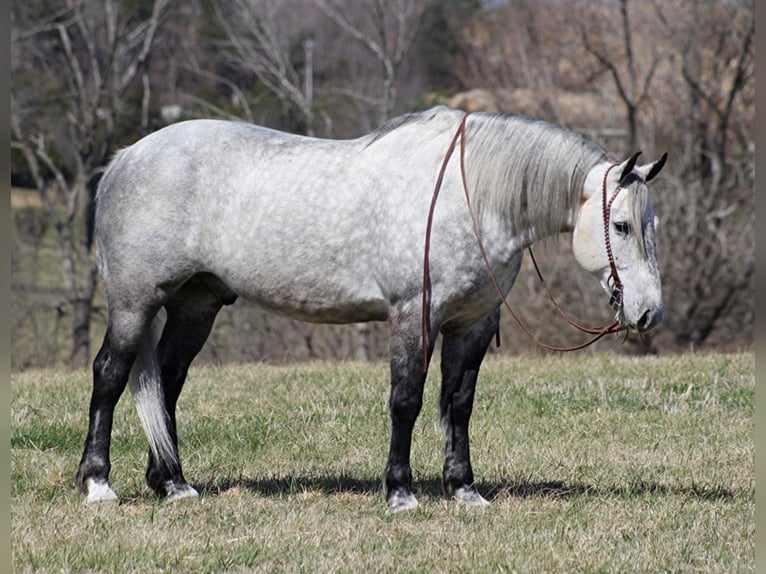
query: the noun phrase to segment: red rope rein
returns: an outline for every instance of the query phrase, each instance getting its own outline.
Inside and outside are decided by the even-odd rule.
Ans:
[[[478,222],[471,204],[465,169],[466,127],[468,113],[463,118],[450,143],[437,178],[430,206],[427,223],[424,254],[423,277],[422,312],[423,373],[427,372],[428,356],[428,315],[429,259],[431,234],[436,203],[447,167],[460,138],[460,168],[462,183],[474,234],[482,257],[493,285],[503,304],[522,331],[532,342],[548,350],[563,352],[580,350],[594,343],[606,335],[624,330],[616,319],[609,324],[597,329],[582,326],[567,315],[555,300],[542,275],[530,247],[528,249],[535,269],[544,289],[558,312],[573,326],[579,330],[594,336],[583,343],[569,347],[558,347],[541,342],[528,330],[510,306],[496,277],[480,237]],[[607,253],[611,269],[610,279],[613,283],[613,290],[619,292],[620,302],[622,287],[612,253],[609,237],[609,216],[611,205],[621,188],[617,188],[607,203],[606,179],[614,164],[605,173],[603,183],[603,213]]]
[[[427,223],[424,252],[423,275],[422,310],[422,336],[423,358],[423,373],[427,372],[428,360],[428,312],[429,308],[428,301],[429,266],[430,243],[433,218],[436,204],[448,163],[454,151],[458,138],[465,134],[465,126],[468,115],[467,113],[463,118],[458,129],[453,137],[438,175],[430,205]]]

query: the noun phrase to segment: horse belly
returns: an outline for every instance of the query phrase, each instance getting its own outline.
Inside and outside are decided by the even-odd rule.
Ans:
[[[285,229],[280,233],[272,233],[269,228],[249,235],[246,249],[239,247],[222,247],[218,254],[210,258],[210,270],[241,297],[277,314],[300,320],[321,323],[347,323],[386,320],[388,313],[388,303],[368,263],[370,255],[360,248],[354,249],[355,241],[352,233],[333,235],[320,233],[315,227],[313,232],[298,234]],[[350,241],[341,245],[335,244],[332,237],[344,237]]]
[[[337,324],[386,320],[388,313],[388,304],[379,291],[373,288],[351,287],[343,282],[311,277],[289,277],[275,273],[267,277],[268,269],[249,280],[243,280],[239,277],[223,279],[231,289],[244,299],[254,303],[267,310],[291,318],[309,322]]]

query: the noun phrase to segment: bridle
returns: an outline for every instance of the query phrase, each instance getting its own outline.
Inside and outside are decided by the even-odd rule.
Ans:
[[[502,302],[524,334],[536,344],[548,350],[564,352],[580,350],[594,343],[608,334],[617,333],[627,329],[620,325],[619,317],[622,307],[623,284],[620,280],[612,250],[609,231],[611,206],[622,188],[620,184],[608,198],[607,183],[608,175],[617,164],[611,165],[605,172],[602,184],[602,213],[604,228],[606,250],[610,268],[608,284],[611,289],[610,304],[616,312],[614,321],[600,328],[592,328],[581,325],[564,312],[555,300],[540,271],[530,246],[528,248],[534,267],[546,293],[556,309],[569,324],[593,337],[583,343],[569,347],[558,347],[541,342],[527,329],[510,306],[494,273],[480,237],[478,222],[471,204],[465,169],[466,125],[469,114],[465,114],[454,135],[449,146],[439,172],[433,193],[427,221],[423,264],[422,323],[423,358],[423,372],[427,372],[428,354],[428,295],[430,242],[434,211],[448,163],[460,138],[460,170],[463,188],[475,238],[492,283]]]
[[[620,280],[612,250],[609,230],[610,224],[611,207],[619,192],[623,189],[621,185],[617,186],[607,201],[607,182],[608,176],[612,169],[619,164],[612,164],[605,172],[602,184],[602,217],[604,226],[605,246],[610,268],[610,275],[607,280],[608,286],[612,289],[609,303],[618,314],[622,307],[623,284]]]

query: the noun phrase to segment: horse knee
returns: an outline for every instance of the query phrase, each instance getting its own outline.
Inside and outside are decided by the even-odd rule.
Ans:
[[[422,390],[410,388],[399,388],[395,387],[392,391],[389,403],[391,417],[396,420],[405,420],[414,421],[417,417],[422,407]]]
[[[472,413],[474,400],[475,388],[475,384],[458,389],[449,396],[447,402],[442,407],[443,415],[447,409],[454,421],[467,421],[470,417]]]

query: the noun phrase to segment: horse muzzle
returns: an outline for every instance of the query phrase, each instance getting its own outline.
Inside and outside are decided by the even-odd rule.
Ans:
[[[618,316],[620,323],[631,331],[639,333],[645,333],[650,331],[660,324],[664,315],[664,304],[646,309],[640,314],[637,320],[633,321],[629,320],[625,315],[623,310],[618,310]]]

